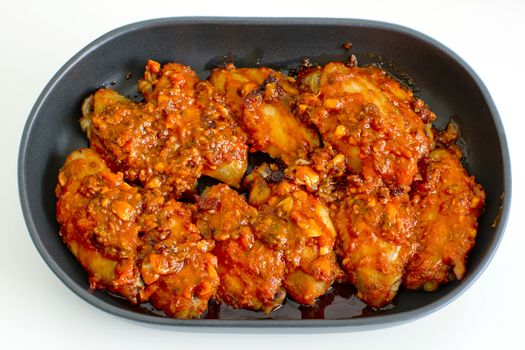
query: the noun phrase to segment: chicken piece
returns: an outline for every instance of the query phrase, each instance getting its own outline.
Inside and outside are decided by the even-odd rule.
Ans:
[[[70,249],[90,275],[91,288],[106,289],[120,294],[133,302],[144,301],[150,298],[152,304],[175,318],[197,318],[207,310],[208,301],[215,293],[219,280],[216,270],[216,259],[210,252],[213,248],[213,241],[203,239],[195,225],[191,221],[191,211],[175,200],[167,200],[158,192],[141,193],[137,187],[132,187],[123,181],[123,173],[112,173],[98,154],[90,149],[83,149],[70,155],[60,173],[57,188],[57,218],[62,227],[60,233]]]
[[[221,281],[218,290],[218,299],[223,302],[236,308],[244,308],[268,313],[280,305],[285,296],[282,286],[282,280],[284,272],[284,263],[282,259],[282,251],[272,249],[260,239],[259,233],[254,230],[254,225],[257,219],[257,211],[246,203],[243,197],[225,185],[221,184],[205,189],[199,201],[199,225],[205,237],[213,237],[217,243],[213,252],[218,258],[218,271]]]
[[[382,70],[374,67],[349,67],[334,61],[322,67],[310,68],[301,71],[298,78],[301,91],[298,107],[301,117],[309,121],[319,129],[325,144],[329,144],[346,157],[346,164],[350,173],[362,175],[371,188],[385,185],[395,192],[408,192],[412,182],[418,175],[417,163],[433,146],[432,135],[430,122],[436,117],[422,101],[415,98],[412,93]]]
[[[341,274],[333,248],[336,236],[336,231],[331,221],[327,207],[315,197],[295,185],[285,181],[275,184],[268,184],[263,176],[269,173],[268,165],[264,164],[248,176],[247,180],[251,186],[249,197],[250,202],[260,210],[260,216],[263,218],[257,226],[258,230],[267,237],[267,241],[276,243],[282,247],[286,266],[283,284],[289,296],[299,303],[309,305],[313,304],[316,299],[327,292],[333,283]],[[286,236],[278,236],[274,227],[275,220],[268,220],[274,216],[281,218],[284,222],[285,230],[278,230]]]
[[[483,208],[485,198],[485,194],[481,186],[475,182],[474,177],[469,176],[460,161],[461,153],[458,148],[454,147],[433,150],[422,162],[423,179],[415,183],[412,201],[418,213],[418,223],[415,231],[419,245],[416,252],[407,266],[403,284],[410,289],[418,289],[422,288],[427,291],[433,291],[441,284],[454,280],[461,280],[465,273],[467,255],[474,245],[478,226],[477,220]]]
[[[237,188],[247,166],[247,156],[246,135],[236,124],[225,105],[224,97],[216,92],[214,86],[208,82],[200,82],[195,73],[188,67],[174,63],[170,63],[164,66],[161,73],[159,63],[149,61],[144,81],[139,82],[139,88],[146,97],[146,101],[156,101],[160,103],[168,96],[166,104],[160,106],[162,110],[167,110],[174,105],[184,113],[188,108],[196,108],[200,114],[200,124],[188,125],[180,124],[183,133],[193,132],[197,134],[197,141],[204,163],[203,174],[215,178]],[[179,100],[179,96],[187,97],[194,96],[196,100]]]
[[[204,315],[208,308],[208,302],[215,294],[219,281],[219,277],[216,270],[217,260],[215,256],[210,253],[201,253],[195,246],[187,250],[183,247],[176,253],[160,254],[154,258],[150,256],[152,260],[146,261],[156,270],[166,272],[154,283],[145,288],[149,295],[149,299],[154,306],[164,311],[168,316],[183,319],[198,318]]]
[[[370,306],[380,308],[390,303],[396,294],[401,283],[405,265],[413,253],[415,246],[415,238],[413,232],[415,221],[415,213],[406,194],[396,197],[388,197],[388,190],[381,194],[385,197],[376,194],[360,193],[350,194],[337,212],[334,220],[338,233],[338,243],[337,252],[343,268],[349,281],[357,288],[357,296]]]
[[[151,103],[142,104],[130,102],[111,89],[100,89],[85,103],[93,103],[93,108],[86,107],[81,122],[90,137],[90,146],[103,156],[114,171],[122,171],[130,182],[140,181],[146,189],[160,189],[167,193],[174,192],[176,197],[188,190],[195,188],[197,178],[201,175],[203,162],[198,149],[194,143],[194,132],[200,124],[200,116],[197,108],[188,108],[178,114],[173,113],[165,115]]]
[[[302,123],[292,112],[292,108],[298,95],[294,80],[268,68],[243,68],[237,69],[231,65],[225,68],[213,70],[210,79],[218,91],[224,94],[228,106],[240,121],[240,123],[249,136],[249,141],[252,151],[261,151],[267,153],[273,158],[280,158],[287,164],[291,164],[297,159],[305,158],[308,152],[321,144],[316,131]]]
[[[159,191],[147,191],[144,195],[144,211],[140,219],[142,230],[142,245],[139,253],[142,258],[141,273],[146,286],[143,297],[144,300],[149,299],[154,306],[162,310],[169,316],[179,318],[198,318],[206,312],[210,298],[215,296],[219,282],[219,277],[217,273],[217,258],[211,254],[214,244],[212,239],[203,239],[197,227],[193,222],[194,210],[193,205],[178,202],[172,199],[167,199]]]
[[[221,278],[221,283],[218,294],[221,301],[235,308],[242,308],[269,313],[281,305],[286,295],[281,286],[284,267],[282,260],[281,252],[271,250],[260,241],[256,240],[245,245],[240,240],[219,241],[214,251],[219,261],[219,274]]]
[[[225,183],[233,187],[239,187],[240,182],[246,171],[248,164],[248,155],[247,136],[237,124],[226,107],[224,97],[216,92],[212,84],[208,80],[197,84],[196,88],[197,92],[197,105],[201,111],[201,126],[203,129],[202,134],[199,138],[200,150],[204,163],[203,174],[209,176]]]
[[[106,289],[120,294],[134,303],[138,302],[143,286],[136,260],[136,253],[139,242],[139,233],[140,227],[138,220],[142,210],[142,197],[138,190],[124,182],[122,173],[112,173],[98,154],[90,149],[82,149],[71,153],[59,173],[57,186],[55,191],[58,199],[56,207],[57,219],[60,225],[60,234],[65,243],[89,274],[90,287],[94,289]]]
[[[145,78],[139,82],[139,89],[145,97],[146,103],[133,103],[111,89],[100,89],[84,103],[81,124],[83,130],[87,132],[91,146],[107,160],[112,169],[123,171],[129,181],[140,181],[146,189],[159,189],[176,197],[180,197],[184,192],[193,190],[197,180],[203,173],[237,187],[247,167],[247,155],[246,136],[235,123],[225,106],[222,97],[215,92],[210,83],[200,83],[195,72],[188,67],[180,64],[170,63],[161,68],[157,62],[149,61],[146,67]]]

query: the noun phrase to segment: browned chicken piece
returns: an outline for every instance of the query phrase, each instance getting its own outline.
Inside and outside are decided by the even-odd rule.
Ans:
[[[167,64],[161,69],[159,64],[150,60],[146,68],[145,79],[139,83],[139,88],[146,99],[146,103],[133,103],[114,91],[107,89],[98,90],[84,105],[81,125],[88,134],[91,146],[107,160],[112,169],[123,171],[129,181],[140,181],[146,189],[160,190],[178,197],[186,191],[193,189],[202,173],[213,177],[237,187],[247,167],[247,155],[246,136],[235,123],[224,106],[221,96],[215,93],[210,83],[199,83],[196,73],[186,66],[173,63]]]
[[[413,232],[415,221],[415,213],[406,194],[396,197],[388,197],[388,189],[383,197],[377,194],[357,193],[350,193],[337,212],[334,220],[338,233],[338,255],[349,282],[357,288],[357,296],[370,306],[380,308],[390,303],[396,294],[401,283],[406,263],[413,253],[415,246],[415,238]]]
[[[269,313],[283,302],[285,295],[282,285],[282,280],[284,272],[284,263],[282,257],[282,251],[272,249],[269,245],[262,241],[260,235],[253,227],[258,219],[256,209],[248,205],[242,196],[225,185],[221,184],[205,189],[199,201],[199,225],[205,237],[213,238],[216,242],[216,246],[213,252],[217,257],[220,282],[217,295],[219,300],[235,308],[242,308]]]
[[[225,96],[227,105],[236,116],[249,137],[249,142],[252,151],[261,151],[267,153],[273,158],[279,158],[287,164],[291,164],[298,159],[305,158],[308,152],[321,144],[316,131],[302,123],[292,112],[292,108],[298,96],[298,92],[294,80],[268,68],[236,68],[230,65],[225,68],[213,70],[210,79],[218,91]]]
[[[247,136],[237,124],[226,107],[225,99],[222,95],[217,93],[211,83],[205,81],[197,84],[196,88],[197,92],[197,98],[196,102],[201,112],[201,121],[202,133],[198,138],[199,147],[204,163],[203,174],[209,176],[225,183],[233,187],[239,187],[240,182],[246,171],[248,164],[247,152],[248,154]]]
[[[167,65],[160,74],[156,65],[150,61],[146,69],[146,77],[151,76],[150,90],[143,86],[147,83],[142,80],[141,89],[148,103],[133,103],[111,89],[101,89],[85,102],[81,122],[90,139],[90,145],[107,160],[113,170],[123,171],[128,181],[140,181],[146,189],[160,189],[166,193],[174,192],[176,198],[186,191],[194,188],[197,179],[202,173],[203,161],[195,142],[195,131],[200,125],[200,112],[194,104],[194,84],[197,80],[196,74],[184,66],[176,64]],[[158,79],[154,72],[163,76]]]
[[[382,70],[374,67],[350,67],[338,62],[333,62],[321,67],[305,69],[299,73],[299,82],[302,92],[298,105],[298,110],[302,117],[317,126],[325,143],[331,144],[337,151],[345,156],[347,168],[351,173],[362,175],[367,183],[373,187],[385,185],[395,192],[407,192],[411,183],[418,176],[417,163],[432,147],[432,135],[430,123],[436,117],[422,101],[415,98],[412,93]]]
[[[177,118],[176,125],[177,135],[182,144],[196,142],[204,163],[203,174],[215,178],[237,188],[247,166],[247,155],[246,136],[233,119],[225,105],[225,100],[223,96],[215,91],[213,85],[206,81],[199,81],[195,72],[186,66],[173,63],[166,64],[161,71],[158,63],[149,60],[146,68],[145,79],[139,83],[139,88],[148,101],[157,103],[157,108],[168,113],[168,118],[173,110]],[[185,113],[192,116],[188,119],[184,117]],[[185,137],[190,137],[186,142]]]
[[[299,303],[308,305],[313,304],[318,297],[324,294],[330,289],[333,282],[341,276],[341,271],[337,263],[335,254],[333,250],[336,236],[336,232],[329,215],[328,208],[314,196],[303,190],[298,186],[285,181],[269,185],[263,177],[271,171],[270,166],[264,164],[248,176],[247,180],[251,187],[249,198],[250,203],[258,208],[261,218],[257,227],[267,241],[283,250],[286,266],[283,284],[289,296]],[[275,229],[275,216],[282,219],[284,229]]]
[[[185,251],[182,249],[176,254],[161,255],[159,259],[155,258],[154,263],[158,264],[168,264],[168,271],[152,284],[146,288],[146,292],[152,305],[165,312],[167,316],[183,319],[200,318],[208,311],[208,301],[215,295],[217,287],[219,283],[219,278],[216,270],[217,260],[215,256],[210,253],[203,254],[193,247]],[[163,271],[163,267],[159,265],[159,269]]]
[[[134,303],[138,302],[143,286],[136,260],[136,250],[139,244],[139,217],[142,211],[142,197],[138,190],[124,182],[122,173],[112,173],[98,154],[90,149],[82,149],[71,153],[59,173],[56,194],[58,199],[56,207],[57,219],[60,225],[60,234],[68,247],[89,274],[90,287],[94,289],[106,289],[120,294]]]
[[[433,291],[441,284],[458,279],[462,279],[465,273],[467,255],[474,245],[478,226],[477,220],[482,210],[485,198],[485,194],[481,186],[475,182],[474,177],[469,176],[460,161],[461,153],[458,148],[454,147],[433,150],[421,163],[423,179],[414,184],[414,191],[412,200],[418,213],[418,223],[415,231],[419,244],[417,251],[407,265],[404,283],[409,289],[417,289],[422,288],[428,291]]]
[[[209,299],[215,296],[219,282],[219,277],[217,273],[217,259],[211,252],[214,247],[214,241],[210,239],[203,239],[197,227],[193,222],[194,205],[181,203],[171,199],[167,199],[158,192],[150,191],[144,193],[144,211],[140,220],[143,232],[140,254],[142,258],[141,272],[146,288],[142,296],[144,300],[149,299],[154,306],[162,310],[169,316],[179,318],[197,318],[203,315],[207,310]]]

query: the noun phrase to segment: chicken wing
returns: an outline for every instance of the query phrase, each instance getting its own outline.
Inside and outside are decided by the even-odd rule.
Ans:
[[[57,219],[60,225],[60,234],[68,247],[88,273],[91,289],[105,289],[119,293],[134,303],[138,302],[143,285],[137,264],[136,250],[139,244],[139,217],[142,211],[142,197],[138,190],[124,182],[122,173],[112,173],[98,154],[90,149],[82,149],[71,153],[59,173],[56,194],[58,199],[56,207]]]
[[[462,279],[465,273],[467,255],[474,245],[478,226],[477,220],[482,210],[485,198],[485,194],[481,186],[475,182],[474,177],[469,176],[460,161],[461,153],[455,146],[448,148],[440,148],[433,151],[422,162],[423,179],[415,183],[414,187],[413,202],[418,214],[418,223],[415,231],[419,244],[416,252],[407,266],[404,284],[410,289],[423,289],[429,291],[435,290],[439,285],[452,280]]]
[[[238,126],[230,112],[225,106],[226,105],[224,97],[217,92],[211,83],[205,81],[197,84],[196,88],[197,92],[196,104],[201,112],[201,123],[202,131],[198,139],[199,149],[204,163],[203,174],[209,176],[225,183],[233,187],[239,187],[240,182],[246,171],[248,164],[248,155],[247,136],[242,129]]]
[[[197,75],[189,67],[174,63],[166,64],[162,69],[158,63],[150,60],[146,67],[145,79],[139,82],[139,89],[145,97],[146,103],[133,103],[114,91],[107,89],[98,90],[85,104],[81,124],[90,139],[91,146],[105,158],[114,170],[123,171],[129,181],[140,181],[146,189],[158,189],[178,197],[183,193],[194,188],[197,180],[203,173],[237,187],[247,167],[247,155],[246,136],[235,124],[219,95],[214,92],[211,84],[199,82]]]
[[[255,224],[258,219],[256,209],[248,205],[242,196],[225,185],[221,184],[205,189],[199,201],[199,217],[201,230],[205,237],[212,237],[216,242],[216,246],[213,252],[218,258],[218,271],[221,281],[218,290],[218,299],[223,302],[236,308],[244,308],[268,313],[280,305],[284,299],[285,293],[282,287],[282,280],[284,272],[284,263],[282,257],[282,251],[274,249],[261,240],[260,234],[254,229]]]
[[[216,92],[214,86],[206,81],[199,81],[195,73],[189,67],[172,63],[166,64],[161,70],[159,64],[153,61],[149,61],[146,70],[145,79],[139,83],[139,88],[145,96],[147,101],[152,101],[157,104],[157,109],[167,113],[168,117],[173,113],[177,116],[175,124],[176,134],[182,145],[196,142],[204,163],[203,174],[215,178],[232,186],[237,187],[247,167],[247,155],[246,136],[236,124],[225,104],[224,97]],[[184,115],[190,115],[189,119]]]
[[[231,65],[225,68],[213,70],[210,79],[219,92],[224,94],[227,104],[240,121],[240,123],[249,136],[249,143],[253,151],[261,151],[267,153],[273,158],[279,158],[289,165],[297,159],[305,158],[308,152],[321,144],[316,131],[303,123],[292,113],[292,108],[298,96],[298,92],[294,80],[268,68],[243,68],[237,69]]]
[[[107,160],[114,171],[123,171],[128,181],[140,181],[146,189],[161,189],[166,193],[174,192],[176,196],[194,188],[197,178],[202,174],[203,162],[200,153],[194,142],[194,132],[200,124],[200,115],[195,107],[183,109],[184,112],[174,113],[164,115],[153,103],[140,104],[131,102],[112,90],[100,89],[92,97],[93,108],[83,108],[86,113],[80,123],[89,129],[90,145]],[[181,125],[187,125],[187,130]]]
[[[385,185],[397,192],[401,191],[406,192],[418,173],[417,167],[418,161],[432,148],[432,135],[430,123],[436,117],[423,102],[414,98],[412,92],[402,86],[384,71],[374,67],[348,67],[342,63],[334,62],[324,66],[302,70],[299,75],[299,83],[302,93],[298,105],[298,110],[302,117],[315,125],[319,130],[325,143],[329,144],[346,157],[346,166],[351,173],[363,175],[364,179],[373,187]]]
[[[319,200],[296,185],[284,181],[274,184],[268,184],[263,176],[270,173],[270,165],[264,164],[248,176],[247,181],[251,187],[249,198],[250,203],[258,208],[262,218],[257,227],[266,240],[283,250],[286,265],[283,284],[289,296],[299,303],[309,305],[328,291],[335,280],[340,277],[341,271],[338,266],[333,248],[336,236],[336,231],[331,221],[327,207]],[[270,219],[276,216],[282,220],[280,227],[286,227],[285,230],[275,230],[275,220]]]
[[[359,193],[354,194],[350,193],[337,212],[334,220],[338,231],[338,243],[337,252],[348,280],[357,288],[357,296],[370,306],[380,308],[390,303],[396,294],[401,283],[406,263],[413,253],[415,246],[415,238],[413,232],[415,221],[415,213],[410,203],[407,195],[395,197],[389,197],[387,192],[384,197],[375,194]]]
[[[141,263],[141,273],[145,286],[143,299],[149,299],[154,306],[162,310],[169,316],[180,318],[196,318],[201,316],[206,312],[209,300],[215,296],[219,282],[219,277],[217,273],[217,258],[210,253],[214,247],[214,240],[203,238],[193,220],[196,209],[194,205],[178,202],[172,199],[166,199],[159,191],[145,191],[144,196],[144,211],[140,219],[142,230],[142,243],[139,253],[142,258]]]

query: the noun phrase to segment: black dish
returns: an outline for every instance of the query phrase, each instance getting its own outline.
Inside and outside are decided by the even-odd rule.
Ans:
[[[36,247],[50,268],[71,290],[96,307],[116,315],[153,324],[199,326],[349,326],[353,329],[376,327],[409,321],[439,309],[456,298],[470,286],[488,265],[503,235],[510,206],[511,184],[510,160],[503,128],[497,111],[487,90],[479,78],[463,60],[441,44],[422,34],[400,26],[378,22],[348,19],[167,18],[132,24],[115,30],[94,41],[66,63],[47,85],[36,102],[28,118],[20,145],[18,170],[20,198],[28,229]],[[451,117],[460,126],[466,167],[485,188],[487,195],[486,211],[481,217],[477,244],[469,256],[467,273],[464,279],[444,286],[432,293],[401,291],[394,301],[394,307],[378,310],[367,309],[346,290],[336,287],[333,295],[322,299],[317,308],[305,308],[288,301],[283,308],[269,315],[212,306],[206,319],[180,320],[162,317],[149,310],[147,305],[135,306],[106,292],[90,290],[86,273],[61,241],[55,216],[55,200],[54,191],[58,171],[71,151],[88,145],[78,123],[82,99],[104,84],[136,98],[136,80],[142,76],[145,63],[149,58],[162,62],[175,61],[190,65],[205,79],[212,67],[231,60],[239,66],[269,66],[275,68],[289,68],[309,56],[312,62],[323,64],[329,61],[347,59],[350,53],[355,53],[360,64],[378,64],[414,89],[430,106],[439,118],[435,125],[442,128]],[[340,48],[346,40],[354,44],[350,51]],[[323,303],[329,304],[332,309],[324,308]]]

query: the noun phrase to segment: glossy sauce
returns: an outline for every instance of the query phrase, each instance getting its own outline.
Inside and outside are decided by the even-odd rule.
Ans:
[[[314,304],[310,306],[301,305],[288,298],[283,302],[282,306],[268,314],[242,309],[235,309],[229,306],[212,301],[209,304],[207,313],[201,318],[206,319],[231,320],[244,320],[248,319],[257,320],[267,319],[282,320],[319,319],[346,319],[361,316],[376,312],[355,296],[355,288],[350,285],[337,283],[333,285],[330,291],[316,300]],[[149,303],[142,303],[135,306],[139,312],[162,317],[167,317],[164,312],[155,308]],[[395,306],[391,304],[382,309],[389,309]],[[116,297],[123,298],[119,296],[112,293]]]

